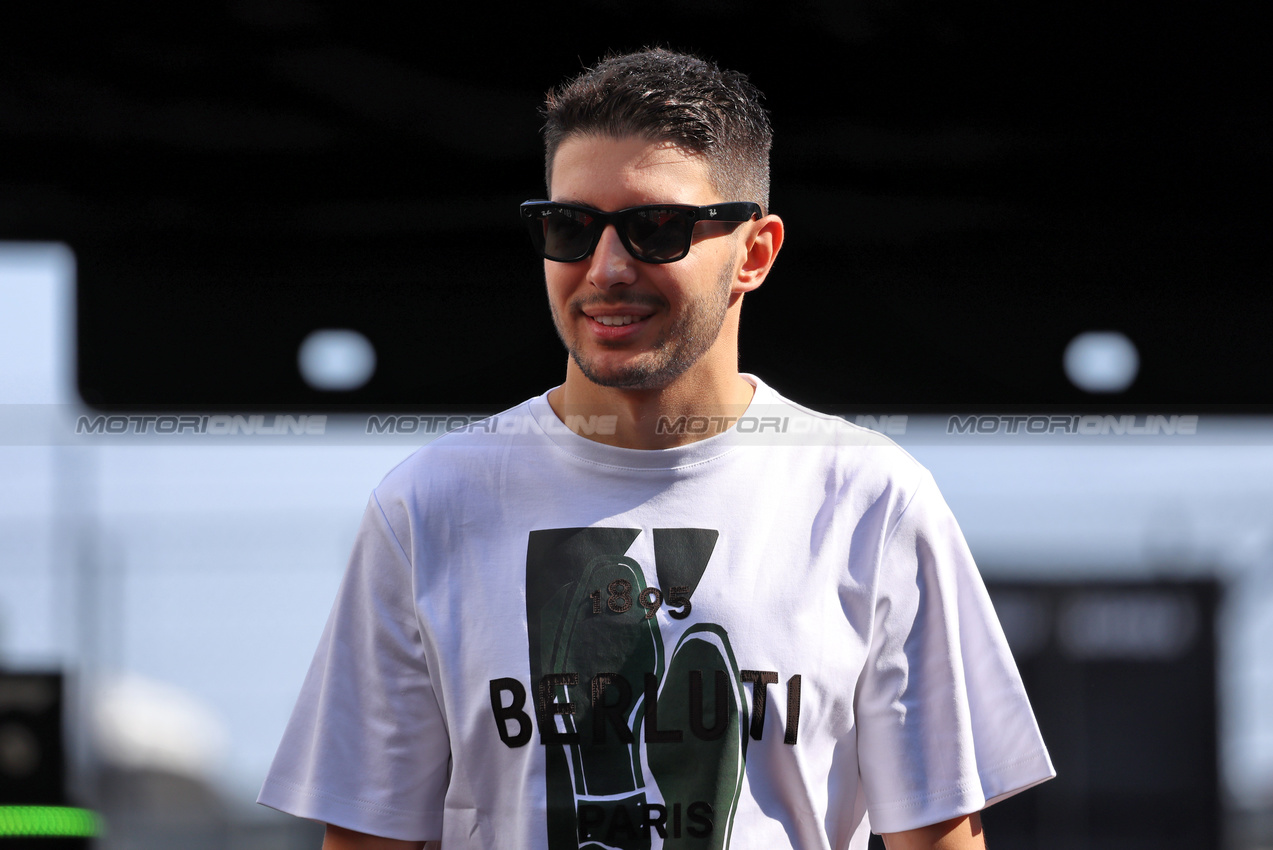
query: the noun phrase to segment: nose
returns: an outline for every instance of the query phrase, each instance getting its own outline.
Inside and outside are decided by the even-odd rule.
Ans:
[[[615,226],[611,224],[606,226],[595,249],[589,259],[588,280],[595,288],[606,289],[635,282],[637,270],[636,266],[637,262],[627,250],[618,236]]]

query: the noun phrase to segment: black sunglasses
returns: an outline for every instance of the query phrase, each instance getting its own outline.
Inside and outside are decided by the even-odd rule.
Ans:
[[[595,249],[605,228],[613,222],[620,240],[630,254],[642,262],[658,264],[680,261],[689,253],[695,224],[699,221],[743,222],[764,216],[761,207],[754,202],[733,202],[702,206],[667,204],[637,206],[609,213],[577,205],[538,200],[521,203],[521,214],[536,250],[546,258],[559,262],[576,262],[588,257]]]

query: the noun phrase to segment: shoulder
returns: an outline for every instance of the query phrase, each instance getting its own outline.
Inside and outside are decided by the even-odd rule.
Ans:
[[[762,401],[756,406],[757,420],[754,424],[758,442],[780,446],[793,457],[819,464],[839,487],[851,487],[859,493],[890,493],[903,503],[932,480],[931,474],[918,460],[884,433],[849,421],[843,416],[815,410],[785,398],[770,388],[758,383],[758,391],[763,392]],[[765,428],[775,432],[771,440],[763,440]]]
[[[445,418],[451,429],[431,439],[390,470],[373,490],[373,497],[392,522],[394,512],[413,512],[428,504],[447,505],[464,496],[496,484],[513,454],[513,446],[543,443],[543,424],[538,421],[529,400],[495,415],[483,418],[455,416]]]

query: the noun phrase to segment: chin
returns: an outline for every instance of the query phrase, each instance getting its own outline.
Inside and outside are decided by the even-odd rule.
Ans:
[[[665,388],[686,370],[677,364],[641,364],[633,363],[602,367],[572,353],[575,364],[588,380],[600,386],[617,389],[638,390],[656,390]]]

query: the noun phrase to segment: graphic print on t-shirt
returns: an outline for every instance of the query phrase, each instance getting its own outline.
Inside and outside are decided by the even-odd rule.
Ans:
[[[625,528],[573,528],[532,531],[528,540],[526,596],[531,678],[539,741],[545,747],[548,847],[640,850],[657,846],[727,849],[744,770],[748,723],[741,673],[723,626],[694,621],[671,647],[665,645],[659,618],[689,619],[693,596],[719,538],[716,529],[653,529],[654,572],[626,554],[642,530]]]

